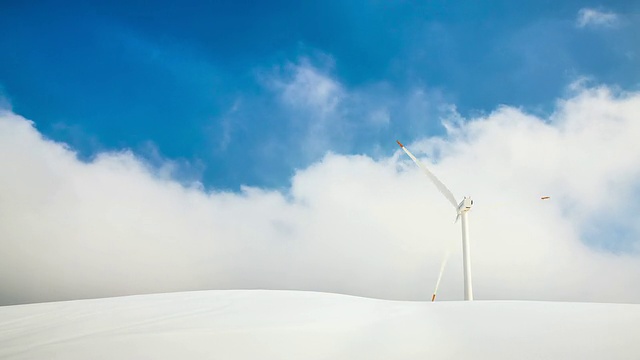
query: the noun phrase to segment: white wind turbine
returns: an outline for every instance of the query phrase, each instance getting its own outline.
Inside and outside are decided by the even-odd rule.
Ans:
[[[421,168],[442,194],[455,208],[457,213],[456,222],[461,218],[462,230],[463,263],[464,271],[464,299],[468,301],[473,301],[470,252],[467,214],[473,204],[473,200],[469,197],[465,196],[459,204],[450,190],[423,164],[400,142],[396,141],[399,145],[410,158]],[[435,300],[435,291],[431,300]]]

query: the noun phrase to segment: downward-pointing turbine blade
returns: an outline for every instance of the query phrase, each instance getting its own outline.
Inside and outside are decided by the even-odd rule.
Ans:
[[[453,205],[456,210],[458,209],[458,204],[456,201],[454,196],[450,190],[432,173],[428,170],[426,166],[419,161],[404,145],[397,140],[397,142],[404,151],[425,173],[438,189],[445,198]]]
[[[451,252],[451,250],[450,245],[449,247],[446,251],[441,263],[441,264],[437,280],[433,294],[432,298],[432,302],[435,301],[435,298],[439,288],[440,283],[442,279],[443,273],[450,256]]]

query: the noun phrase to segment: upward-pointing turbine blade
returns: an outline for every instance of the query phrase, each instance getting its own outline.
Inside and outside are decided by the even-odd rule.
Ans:
[[[454,196],[450,190],[432,173],[427,168],[427,167],[418,160],[402,143],[397,140],[397,142],[404,151],[425,173],[434,184],[441,193],[453,206],[457,211],[458,205]]]

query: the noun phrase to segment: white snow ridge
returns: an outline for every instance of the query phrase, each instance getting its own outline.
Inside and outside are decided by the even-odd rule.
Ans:
[[[202,291],[22,305],[0,307],[0,359],[346,359],[640,359],[640,340],[638,329],[640,322],[640,305],[512,301],[430,302],[387,301],[324,293],[285,291]]]

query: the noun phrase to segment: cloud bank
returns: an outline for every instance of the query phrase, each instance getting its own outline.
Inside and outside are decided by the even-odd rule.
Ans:
[[[439,299],[462,299],[462,279],[459,223],[454,225],[455,212],[417,168],[399,151],[377,160],[367,156],[328,154],[320,161],[296,172],[286,192],[246,187],[239,193],[202,190],[202,186],[179,184],[129,151],[102,153],[90,162],[79,161],[73,149],[42,137],[31,122],[7,110],[0,115],[0,245],[0,304],[7,304],[184,290],[261,288],[317,290],[391,299],[429,300],[445,248],[452,246],[456,249],[443,277]],[[477,299],[533,299],[587,301],[640,302],[640,227],[635,219],[640,208],[640,121],[640,93],[623,93],[604,87],[581,89],[558,102],[554,114],[542,119],[512,107],[501,107],[484,117],[444,119],[449,134],[406,144],[459,196],[472,195],[476,204],[470,216],[474,291]],[[327,93],[339,90],[327,83]],[[539,200],[542,195],[552,196],[548,201]],[[288,86],[306,86],[297,81]]]

